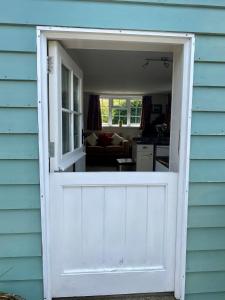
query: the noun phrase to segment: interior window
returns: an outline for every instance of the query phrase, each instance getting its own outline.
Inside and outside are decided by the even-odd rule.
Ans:
[[[141,118],[142,102],[142,97],[133,97],[121,98],[113,96],[106,97],[101,95],[100,102],[102,122],[102,126],[113,126],[118,127],[125,126],[130,127],[128,126],[139,127],[140,125]]]

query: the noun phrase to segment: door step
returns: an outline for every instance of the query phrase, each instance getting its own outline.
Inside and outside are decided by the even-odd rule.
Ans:
[[[175,300],[173,294],[169,293],[158,293],[156,294],[142,294],[128,295],[124,295],[106,296],[97,296],[81,297],[63,298],[53,298],[56,300],[56,299],[59,300]]]

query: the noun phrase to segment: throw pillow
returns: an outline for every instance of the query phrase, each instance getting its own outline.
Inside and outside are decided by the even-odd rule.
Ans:
[[[105,134],[103,133],[99,135],[98,142],[99,145],[105,147],[111,145],[112,139],[108,134]]]
[[[94,146],[96,146],[98,138],[96,134],[94,132],[90,134],[86,139],[86,141],[87,141],[89,145]]]
[[[112,143],[113,145],[117,145],[121,144],[121,143],[124,139],[124,138],[120,136],[116,133],[114,133],[112,137]]]

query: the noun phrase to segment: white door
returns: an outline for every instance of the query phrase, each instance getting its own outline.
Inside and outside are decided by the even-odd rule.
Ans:
[[[170,172],[166,173],[140,172],[89,173],[81,172],[61,172],[70,169],[71,165],[79,162],[79,157],[83,158],[81,131],[76,129],[78,142],[74,142],[74,119],[76,114],[79,125],[82,118],[82,110],[78,108],[78,112],[73,109],[74,93],[73,74],[77,74],[78,86],[82,84],[81,77],[81,71],[77,72],[77,66],[59,44],[51,41],[49,53],[55,63],[50,74],[50,138],[55,150],[50,163],[50,234],[51,281],[52,297],[63,297],[141,293],[150,293],[174,291],[175,249],[177,192],[177,174]],[[69,97],[64,99],[67,88],[70,92],[66,93]],[[63,65],[69,70],[69,74],[63,69]],[[81,91],[81,86],[77,90]],[[76,127],[81,129],[81,125]]]
[[[71,58],[60,44],[54,40],[49,43],[49,93],[50,139],[50,168],[51,172],[64,171],[71,171],[71,166],[75,166],[76,171],[84,171],[85,164],[84,163],[85,155],[83,145],[83,112],[82,87],[83,75],[81,70],[75,62]]]

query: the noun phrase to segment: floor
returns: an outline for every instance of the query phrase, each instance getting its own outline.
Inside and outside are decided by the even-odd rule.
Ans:
[[[113,296],[108,296],[90,297],[83,297],[65,298],[57,298],[57,300],[175,300],[175,297],[174,299],[173,295],[167,293],[165,294],[158,294],[153,295],[147,294],[135,295],[131,295]]]
[[[117,167],[114,165],[105,166],[93,165],[87,165],[86,168],[86,172],[115,172],[117,171]]]

